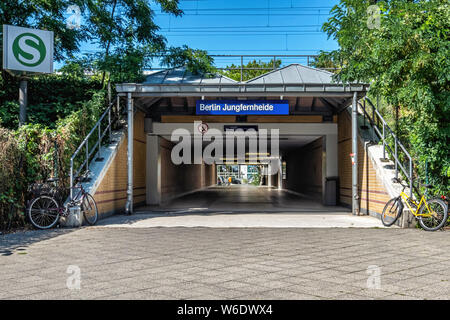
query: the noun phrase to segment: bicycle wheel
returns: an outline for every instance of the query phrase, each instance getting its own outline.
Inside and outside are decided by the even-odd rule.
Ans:
[[[96,203],[93,197],[88,193],[86,193],[83,198],[81,205],[81,209],[83,213],[85,219],[89,225],[93,225],[97,222],[98,216],[98,211]]]
[[[427,214],[424,216],[418,216],[419,222],[423,229],[427,231],[435,231],[443,227],[447,220],[448,214],[448,208],[444,201],[435,197],[434,199],[427,200],[427,203],[430,210],[429,211],[426,205],[422,205],[419,211],[419,214]]]
[[[385,206],[381,215],[381,220],[384,226],[388,227],[393,225],[398,219],[401,215],[403,210],[403,205],[402,201],[400,197],[396,197],[398,198],[393,198],[388,201]]]
[[[28,209],[28,216],[31,222],[36,228],[43,229],[48,229],[54,226],[58,222],[60,214],[60,208],[56,200],[52,197],[46,195],[42,195],[34,199],[33,199]]]

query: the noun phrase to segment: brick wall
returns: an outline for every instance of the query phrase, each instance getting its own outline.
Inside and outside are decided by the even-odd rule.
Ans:
[[[380,179],[378,178],[374,167],[361,138],[360,137],[358,145],[358,180],[360,203],[360,208],[363,213],[380,214],[385,204],[390,198]],[[351,116],[347,111],[343,111],[338,117],[338,146],[340,189],[340,200],[341,204],[351,207],[352,199],[352,168],[350,155],[352,152],[351,127]]]
[[[126,135],[120,144],[116,153],[104,177],[100,183],[94,195],[100,215],[105,215],[116,212],[120,212],[124,210],[126,201],[127,177],[127,148],[128,140]],[[146,190],[145,179],[146,147],[146,139],[144,131],[144,114],[140,112],[135,113],[134,128],[134,141],[133,145],[134,151],[134,173],[133,177],[134,181],[134,205],[144,203]]]

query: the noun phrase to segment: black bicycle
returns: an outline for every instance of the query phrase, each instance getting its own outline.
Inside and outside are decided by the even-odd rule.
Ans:
[[[54,178],[48,179],[44,184],[34,184],[30,186],[29,191],[32,195],[28,208],[27,207],[28,216],[34,227],[41,229],[49,229],[56,225],[61,216],[66,217],[68,216],[72,207],[79,207],[84,217],[84,220],[90,225],[94,225],[98,219],[98,211],[96,203],[92,195],[85,191],[81,183],[82,176],[75,179],[76,185],[71,189],[75,195],[72,200],[65,203],[63,199],[63,191],[57,187],[58,179]]]

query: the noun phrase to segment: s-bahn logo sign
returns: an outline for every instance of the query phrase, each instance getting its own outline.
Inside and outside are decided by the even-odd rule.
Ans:
[[[48,31],[26,28],[7,25],[3,25],[3,68],[6,69],[16,71],[23,71],[37,73],[53,73],[53,47],[54,36],[52,31]]]
[[[196,103],[196,114],[199,115],[289,115],[289,104],[287,100],[198,100]]]

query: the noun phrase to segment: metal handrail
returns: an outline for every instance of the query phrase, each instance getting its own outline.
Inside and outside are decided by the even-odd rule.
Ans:
[[[89,160],[96,150],[98,154],[97,158],[101,158],[101,150],[102,140],[108,132],[109,139],[111,142],[112,138],[112,126],[114,122],[115,118],[112,118],[112,109],[116,102],[118,102],[118,97],[116,97],[110,104],[90,131],[81,143],[73,154],[70,159],[70,200],[74,199],[73,198],[73,192],[74,180],[80,173],[85,167],[87,172],[89,172]],[[74,168],[74,161],[77,156],[84,147],[85,149],[85,159],[78,168]],[[97,140],[93,146],[89,149],[89,138],[97,131]],[[101,126],[104,119],[107,119],[107,125],[103,131],[101,130]]]
[[[367,117],[374,131],[382,141],[383,147],[383,158],[386,158],[386,151],[394,159],[395,173],[395,178],[398,179],[399,167],[409,183],[410,197],[413,197],[413,164],[411,156],[404,146],[399,140],[393,130],[389,126],[376,107],[368,97],[364,97],[363,104],[358,103],[364,113],[364,117]],[[409,162],[408,171],[399,159],[399,151],[402,151]],[[391,137],[394,141],[394,149],[387,142],[387,137]],[[372,109],[372,115],[369,114],[366,109],[366,100]],[[381,123],[381,132],[379,128]]]

